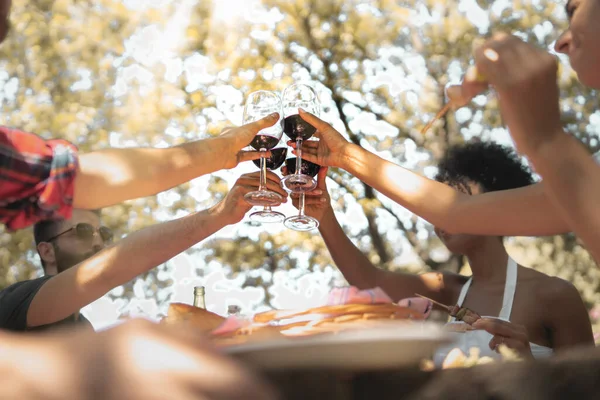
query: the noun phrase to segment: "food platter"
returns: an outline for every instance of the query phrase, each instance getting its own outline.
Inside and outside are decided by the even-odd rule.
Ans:
[[[418,364],[423,359],[431,358],[436,348],[450,341],[448,334],[438,324],[419,321],[386,321],[359,329],[349,330],[329,335],[318,335],[300,338],[282,338],[265,341],[247,343],[223,348],[224,352],[259,369],[268,370],[284,368],[331,368],[349,370],[394,368]]]

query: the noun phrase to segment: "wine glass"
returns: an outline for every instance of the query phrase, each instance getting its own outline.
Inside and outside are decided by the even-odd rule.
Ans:
[[[300,117],[298,110],[300,108],[317,116],[320,114],[320,105],[316,93],[313,88],[305,84],[294,84],[285,89],[282,96],[283,116],[283,131],[289,138],[296,141],[296,155],[299,160],[298,169],[291,170],[293,173],[283,178],[281,183],[283,187],[293,192],[298,193],[310,191],[316,187],[316,182],[311,176],[301,173],[299,168],[302,164],[302,142],[311,138],[317,130],[311,125]]]
[[[315,218],[305,215],[304,211],[305,205],[305,192],[302,191],[299,198],[298,215],[289,217],[284,220],[284,225],[289,228],[298,231],[308,231],[316,228],[319,226],[319,222]],[[313,178],[317,175],[320,169],[319,165],[302,159],[299,167],[298,162],[301,158],[291,158],[286,160],[286,167],[289,172],[294,170],[300,172],[304,175]]]
[[[263,210],[254,212],[249,216],[252,221],[263,223],[275,223],[282,222],[286,216],[279,212],[272,210],[270,205],[265,205]],[[287,156],[287,147],[271,148],[271,155],[263,160],[266,165],[266,169],[275,170],[282,166]],[[257,160],[253,160],[253,163],[260,168],[260,163],[262,159]]]
[[[258,132],[250,144],[251,147],[261,152],[260,163],[260,182],[258,190],[246,194],[245,198],[248,203],[254,206],[270,206],[280,204],[284,200],[282,196],[277,193],[268,190],[266,184],[266,164],[264,155],[266,151],[276,146],[282,137],[282,133],[281,122]],[[243,123],[246,124],[259,120],[275,112],[279,113],[280,121],[282,116],[281,107],[281,100],[278,94],[274,92],[261,90],[249,94],[245,104],[244,110]]]

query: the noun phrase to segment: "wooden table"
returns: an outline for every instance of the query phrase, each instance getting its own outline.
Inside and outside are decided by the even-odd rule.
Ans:
[[[341,400],[419,400],[426,399],[469,400],[473,399],[506,400],[600,399],[600,349],[591,350],[587,348],[542,361],[497,363],[466,369],[458,369],[428,372],[423,372],[416,369],[346,372],[322,369],[273,371],[264,374],[279,390],[283,399],[295,400],[316,399]]]

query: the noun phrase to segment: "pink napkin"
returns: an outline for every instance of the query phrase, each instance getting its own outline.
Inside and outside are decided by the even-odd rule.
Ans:
[[[378,287],[371,289],[361,290],[353,286],[344,287],[334,288],[330,293],[328,298],[327,305],[359,304],[381,304],[392,303],[392,299],[380,288]]]
[[[240,328],[248,326],[252,323],[250,320],[234,316],[230,316],[217,328],[210,333],[216,335],[227,334],[235,331]]]
[[[331,292],[328,299],[327,305],[358,304],[380,304],[393,303],[392,299],[379,287],[365,290],[361,290],[353,286],[334,288]],[[397,304],[402,307],[406,307],[423,314],[426,319],[432,310],[432,304],[429,300],[418,297],[401,299]]]

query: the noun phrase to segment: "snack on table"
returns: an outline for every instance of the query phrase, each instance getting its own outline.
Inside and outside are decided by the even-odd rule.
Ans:
[[[469,325],[471,325],[476,321],[482,317],[475,312],[465,307],[461,307],[457,305],[452,306],[448,306],[426,297],[419,294],[415,294],[424,299],[426,299],[437,305],[445,310],[453,317],[458,321],[462,321]]]
[[[197,307],[182,303],[171,303],[169,306],[167,316],[160,323],[171,324],[186,323],[191,325],[195,328],[204,333],[208,333],[219,327],[225,322],[226,318],[202,308]]]
[[[241,318],[233,316],[226,319],[207,310],[179,303],[171,303],[168,314],[162,323],[173,323],[186,322],[210,335],[216,344],[225,346],[246,343],[250,341],[272,339],[283,339],[287,337],[302,337],[335,333],[346,330],[373,328],[385,321],[402,320],[423,320],[428,316],[431,309],[431,302],[420,299],[406,299],[396,304],[379,288],[363,290],[353,287],[333,289],[328,300],[328,305],[302,310],[275,310],[259,313],[250,318]]]

